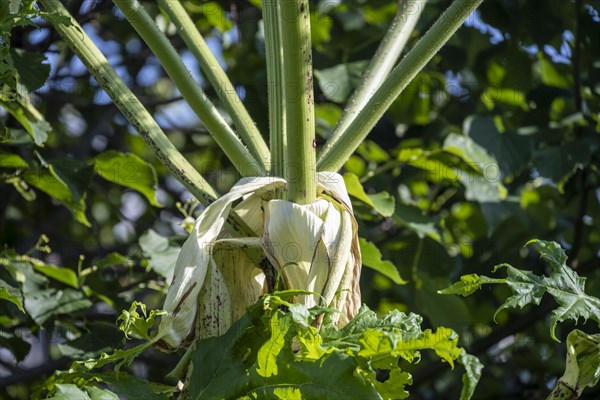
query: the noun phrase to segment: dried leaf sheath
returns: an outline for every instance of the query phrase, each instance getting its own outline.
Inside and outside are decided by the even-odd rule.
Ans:
[[[167,295],[164,308],[169,314],[161,321],[158,334],[159,338],[158,347],[167,351],[179,348],[195,333],[193,321],[197,321],[198,336],[204,338],[223,334],[266,289],[265,276],[259,267],[264,256],[279,271],[281,288],[305,290],[316,294],[296,296],[295,301],[310,307],[317,305],[334,306],[341,312],[333,316],[342,326],[355,316],[361,303],[358,282],[360,276],[361,262],[356,223],[342,177],[336,173],[318,174],[316,201],[310,204],[300,205],[284,200],[272,199],[274,193],[286,187],[286,182],[279,178],[243,178],[229,192],[205,209],[198,219],[193,232],[184,245],[177,261],[173,282]],[[224,222],[234,202],[241,200],[235,209],[261,237],[228,238],[223,231]]]

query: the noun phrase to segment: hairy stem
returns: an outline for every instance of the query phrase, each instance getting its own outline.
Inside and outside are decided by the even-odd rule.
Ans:
[[[51,20],[56,30],[85,65],[91,74],[111,98],[116,106],[133,126],[157,157],[182,184],[204,205],[210,204],[217,196],[215,191],[172,144],[150,114],[122,80],[93,42],[62,4],[59,0],[40,0],[40,4],[48,11],[60,15],[63,19],[68,20],[70,24],[65,24]]]
[[[315,135],[311,39],[310,34],[310,21],[308,0],[286,0],[281,2],[282,11],[281,38],[283,49],[283,60],[284,64],[283,83],[286,117],[286,131],[287,135],[286,154],[284,165],[285,178],[288,182],[288,200],[301,204],[306,204],[314,202],[316,195],[315,149],[314,147]]]
[[[265,166],[260,163],[253,157],[202,90],[198,84],[193,78],[178,54],[164,34],[160,31],[154,22],[137,0],[114,0],[114,2],[159,60],[162,65],[192,109],[204,124],[215,140],[242,176],[266,175]]]
[[[393,68],[405,47],[426,4],[426,0],[410,1],[400,0],[398,10],[386,34],[377,50],[366,71],[362,82],[348,101],[348,104],[333,133],[324,147],[320,157],[324,157],[330,150],[332,146],[346,131],[350,124],[380,86]]]
[[[317,167],[320,170],[335,171],[339,170],[368,134],[392,103],[456,31],[464,21],[477,7],[484,0],[455,0],[450,7],[446,10],[412,50],[407,54],[374,94],[368,103],[361,110],[342,135],[331,147],[327,153],[320,157]]]
[[[284,177],[284,163],[286,147],[286,122],[283,83],[283,51],[281,39],[281,27],[282,19],[280,2],[274,1],[265,1],[262,3],[266,56],[266,63],[268,88],[269,122],[271,157],[271,171],[274,176]]]
[[[269,150],[263,138],[227,75],[213,54],[185,9],[179,1],[167,0],[159,0],[160,7],[168,14],[186,45],[198,60],[204,74],[208,79],[217,93],[219,98],[229,113],[238,132],[243,142],[247,145],[250,152],[255,159],[260,162],[263,167],[270,163],[270,157]]]
[[[210,185],[174,146],[169,140],[153,118],[118,75],[94,43],[59,0],[40,0],[40,4],[48,11],[56,14],[70,22],[66,24],[60,23],[57,18],[50,21],[63,39],[86,66],[99,85],[104,89],[116,106],[137,131],[156,156],[179,181],[205,206],[213,202],[218,195]],[[231,231],[246,236],[257,236],[238,215],[232,212],[228,221],[228,226]]]

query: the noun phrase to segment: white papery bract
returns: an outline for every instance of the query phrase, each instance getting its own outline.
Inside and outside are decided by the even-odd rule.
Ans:
[[[200,215],[190,236],[184,244],[176,263],[174,276],[163,308],[169,313],[161,319],[157,335],[158,347],[169,352],[184,345],[195,336],[203,338],[224,334],[231,324],[242,316],[247,306],[253,303],[267,290],[266,279],[260,265],[268,260],[280,276],[279,288],[305,290],[316,294],[296,296],[294,301],[310,307],[317,305],[332,307],[340,311],[332,316],[342,326],[355,316],[361,303],[359,284],[361,262],[356,223],[342,176],[334,173],[318,173],[317,199],[313,204],[299,205],[285,200],[273,199],[275,193],[285,191],[287,184],[283,179],[266,177],[242,179],[226,194],[207,207]],[[223,228],[233,204],[241,200],[233,209],[256,234],[256,237],[231,238]]]

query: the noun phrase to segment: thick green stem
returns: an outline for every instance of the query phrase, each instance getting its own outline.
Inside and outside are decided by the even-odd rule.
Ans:
[[[359,112],[367,103],[388,75],[398,60],[409,39],[424,8],[427,0],[411,1],[401,1],[398,6],[398,10],[386,34],[377,50],[366,71],[362,82],[350,99],[332,135],[327,142],[320,156],[321,159],[329,152],[332,146],[344,133]]]
[[[172,144],[149,113],[129,89],[93,42],[77,22],[72,17],[59,0],[40,0],[40,4],[48,11],[60,15],[64,20],[68,20],[69,24],[60,23],[58,19],[51,20],[56,30],[85,65],[95,79],[111,98],[115,104],[152,150],[158,158],[181,183],[204,205],[210,204],[217,196],[215,191]]]
[[[178,180],[205,206],[213,202],[218,195],[215,191],[172,144],[150,114],[122,80],[93,42],[77,22],[69,13],[59,0],[40,0],[40,4],[48,11],[59,15],[69,23],[63,24],[57,18],[50,21],[61,36],[73,51],[86,66],[90,73],[109,96],[117,107],[140,135],[156,156]],[[232,212],[228,221],[228,226],[232,232],[247,236],[257,236],[238,215]]]
[[[335,171],[339,170],[368,134],[392,103],[456,31],[470,14],[475,10],[482,0],[455,0],[411,51],[407,54],[375,93],[367,104],[350,124],[344,133],[319,160],[317,167],[320,170]]]
[[[310,33],[310,21],[308,0],[286,0],[281,2],[281,9],[283,18],[281,26],[284,68],[283,85],[285,103],[287,140],[284,167],[285,177],[288,182],[288,200],[301,204],[306,204],[314,202],[316,194],[315,150],[314,146],[315,136],[311,38]]]
[[[271,173],[275,176],[284,177],[284,165],[286,146],[286,122],[283,83],[283,50],[281,40],[281,24],[282,20],[281,9],[279,1],[267,0],[262,3],[264,30],[266,55],[268,91],[270,140],[271,156]]]
[[[251,154],[264,166],[270,164],[270,156],[268,148],[256,125],[238,95],[233,85],[208,46],[183,6],[178,0],[159,0],[160,6],[168,14],[186,45],[198,60],[204,74],[208,79],[217,93],[219,98],[229,113],[242,140],[248,147]]]
[[[266,170],[264,165],[253,157],[205,94],[193,78],[178,54],[164,34],[160,31],[154,22],[137,0],[113,0],[131,24],[157,57],[165,70],[174,82],[183,96],[241,175],[246,176],[266,175]]]

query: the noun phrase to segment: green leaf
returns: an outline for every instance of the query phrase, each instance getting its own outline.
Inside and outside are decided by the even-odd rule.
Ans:
[[[381,215],[385,217],[389,217],[393,215],[395,208],[395,199],[389,193],[385,192],[374,194],[367,194],[364,189],[358,177],[352,173],[344,173],[344,180],[348,193],[349,194],[368,205]]]
[[[382,331],[395,331],[400,332],[402,338],[407,339],[415,338],[419,337],[422,333],[420,326],[422,322],[422,317],[414,313],[406,314],[397,310],[393,310],[387,313],[383,318],[379,318],[376,313],[371,310],[365,305],[363,305],[354,319],[349,322],[344,328],[340,329],[332,326],[326,325],[321,328],[320,333],[323,337],[323,347],[328,348],[333,347],[341,349],[351,349],[355,352],[360,351],[360,339],[364,330],[371,329]]]
[[[93,166],[77,160],[67,159],[62,160],[55,160],[49,165],[49,169],[53,176],[64,184],[69,189],[73,203],[79,203],[84,197],[85,193],[89,186],[92,180],[94,170]]]
[[[96,387],[86,387],[85,389],[92,400],[119,400],[119,398],[116,394],[109,391],[105,389],[100,389]]]
[[[112,150],[103,152],[94,159],[96,172],[103,178],[109,181],[137,191],[144,195],[153,206],[161,207],[155,197],[155,190],[157,186],[157,179],[156,172],[153,166],[136,155],[131,153],[123,153]]]
[[[19,49],[12,49],[10,51],[13,64],[18,73],[18,77],[19,83],[23,84],[29,92],[35,91],[44,85],[49,76],[51,68],[49,64],[45,64],[46,56],[41,53],[35,53]]]
[[[0,347],[7,350],[11,352],[17,362],[23,361],[29,354],[31,350],[31,344],[15,334],[15,332],[0,330]]]
[[[538,305],[540,302],[545,291],[543,284],[543,279],[528,271],[519,270],[508,265],[502,265],[495,268],[505,267],[507,270],[507,276],[505,283],[512,289],[513,295],[508,298],[498,309],[494,315],[494,320],[500,311],[507,308],[522,308],[526,305],[532,303]]]
[[[23,127],[32,138],[37,146],[43,146],[47,139],[49,134],[52,130],[50,124],[45,120],[43,116],[28,100],[18,99],[11,99],[7,101],[1,98],[0,99],[0,105],[8,111]]]
[[[0,169],[25,169],[29,166],[27,162],[17,154],[5,153],[0,153]]]
[[[538,150],[534,154],[534,161],[538,171],[542,177],[548,178],[557,184],[560,193],[564,193],[564,186],[575,173],[578,170],[589,164],[592,155],[593,145],[582,140],[570,143],[559,146],[551,146]]]
[[[376,389],[383,399],[390,400],[402,399],[409,398],[409,393],[404,386],[412,384],[412,376],[407,372],[403,372],[399,367],[394,367],[390,372],[388,379],[381,383],[377,378],[375,372],[370,372],[368,376],[373,383]]]
[[[499,169],[493,164],[487,164],[487,170],[482,171],[484,176],[490,180],[497,181],[515,176],[528,165],[531,157],[532,143],[532,138],[524,135],[520,135],[510,132],[500,132],[493,118],[485,116],[478,116],[465,119],[463,130],[474,141],[488,152],[497,162]]]
[[[25,308],[37,324],[41,325],[49,319],[54,316],[62,314],[74,314],[88,309],[92,306],[92,302],[87,298],[80,291],[72,289],[59,290],[53,289],[46,289],[41,291],[25,292]]]
[[[429,349],[434,350],[438,356],[447,362],[453,367],[454,361],[460,356],[462,349],[457,347],[458,337],[451,329],[440,327],[435,333],[428,329],[419,337],[403,341],[399,332],[384,332],[372,329],[368,329],[364,332],[360,341],[361,349],[358,355],[365,358],[378,359],[391,355],[398,355],[409,362],[413,362],[416,358],[420,358],[420,350]]]
[[[487,167],[497,165],[497,161],[481,146],[475,142],[474,142],[472,138],[454,133],[450,133],[444,141],[443,146],[444,151],[458,156],[476,171],[483,171]]]
[[[393,217],[394,222],[406,227],[415,233],[416,233],[419,238],[423,238],[428,237],[438,242],[441,242],[441,236],[436,226],[437,218],[425,215],[418,207],[402,204],[397,204],[396,211]]]
[[[148,331],[153,327],[156,321],[156,317],[167,314],[165,310],[152,310],[148,315],[145,303],[134,301],[129,310],[123,310],[121,314],[117,319],[117,322],[122,321],[119,325],[119,329],[124,332],[125,336],[129,339],[131,335],[136,338],[141,338],[151,340],[151,336]],[[138,308],[140,309],[140,313],[137,312]]]
[[[105,374],[101,375],[101,379],[109,385],[111,386],[115,393],[128,400],[165,400],[168,398],[173,398],[172,393],[174,388],[166,385],[152,383],[132,375],[123,372],[115,374]],[[166,397],[168,392],[171,396]]]
[[[22,300],[22,294],[20,290],[16,287],[12,286],[0,278],[0,299],[6,300],[16,305],[21,312],[25,313]]]
[[[53,279],[68,285],[74,288],[79,288],[79,283],[77,275],[74,271],[68,268],[45,264],[41,263],[32,263],[35,270]]]
[[[58,179],[48,170],[40,168],[28,171],[25,175],[25,181],[45,193],[59,201],[69,209],[79,223],[91,228],[91,225],[85,214],[86,206],[84,197],[80,198],[79,201],[74,201],[73,195],[66,184],[62,180]]]
[[[344,103],[350,95],[353,89],[358,86],[362,73],[368,64],[368,61],[356,61],[354,62],[341,64],[328,68],[314,71],[314,75],[321,90],[327,99],[337,103]]]
[[[383,192],[372,194],[367,195],[371,202],[374,209],[380,214],[384,217],[388,217],[392,216],[395,210],[395,198],[387,192],[383,191]]]
[[[360,237],[359,241],[363,265],[364,265],[377,271],[393,281],[395,284],[406,284],[407,282],[402,279],[395,265],[389,261],[382,259],[381,253],[375,244],[364,239]]]
[[[459,363],[463,365],[465,369],[465,372],[462,377],[463,385],[460,396],[460,400],[470,400],[481,377],[483,365],[478,358],[463,351],[458,359]]]
[[[481,96],[481,100],[489,110],[493,110],[496,103],[502,103],[510,106],[517,107],[525,111],[529,111],[529,106],[527,102],[526,94],[522,91],[506,87],[497,87],[493,86],[485,89]]]
[[[93,323],[88,326],[89,332],[85,333],[79,337],[73,340],[63,343],[57,345],[62,354],[70,358],[79,360],[97,357],[104,353],[110,352],[123,345],[124,339],[123,333],[111,323]]]
[[[373,141],[369,140],[365,140],[358,148],[356,152],[368,161],[373,161],[379,163],[383,163],[391,160],[391,158],[389,153]]]
[[[88,394],[84,391],[73,384],[56,384],[56,392],[53,397],[49,398],[49,400],[92,400]]]
[[[538,63],[539,70],[543,83],[546,85],[563,89],[571,89],[573,80],[570,69],[565,66],[559,65],[554,63],[548,59],[540,52],[538,54],[539,58]]]
[[[489,278],[485,276],[480,276],[476,274],[468,274],[470,275],[465,275],[460,278],[460,281],[443,290],[439,290],[438,293],[443,294],[457,294],[461,295],[465,297],[470,295],[480,288],[485,284],[502,283],[506,283],[506,279],[497,279]]]
[[[474,274],[461,277],[460,281],[438,292],[444,294],[460,294],[464,296],[470,295],[484,284],[506,283],[514,293],[496,310],[496,315],[502,310],[508,308],[521,308],[529,304],[539,304],[543,295],[547,293],[554,297],[559,307],[552,312],[550,331],[551,336],[554,340],[559,341],[555,335],[556,324],[565,320],[570,319],[577,321],[579,318],[592,319],[600,325],[600,299],[586,294],[585,289],[585,278],[580,276],[572,269],[566,265],[567,257],[563,249],[557,243],[538,240],[532,240],[528,244],[534,244],[543,259],[551,266],[553,271],[550,276],[538,276],[529,271],[520,270],[504,263],[494,268],[494,272],[503,267],[507,269],[507,279],[494,279]]]
[[[159,274],[165,278],[167,282],[171,282],[173,275],[176,262],[178,256],[181,251],[181,247],[171,245],[168,238],[162,236],[153,230],[151,228],[139,238],[139,244],[145,256],[149,258],[149,262],[152,268]]]
[[[277,375],[279,372],[277,363],[279,354],[284,348],[286,345],[286,335],[288,334],[290,327],[290,323],[289,319],[283,318],[279,318],[277,312],[273,317],[272,321],[273,327],[270,339],[259,349],[257,357],[257,367],[256,371],[258,375],[267,378]]]

